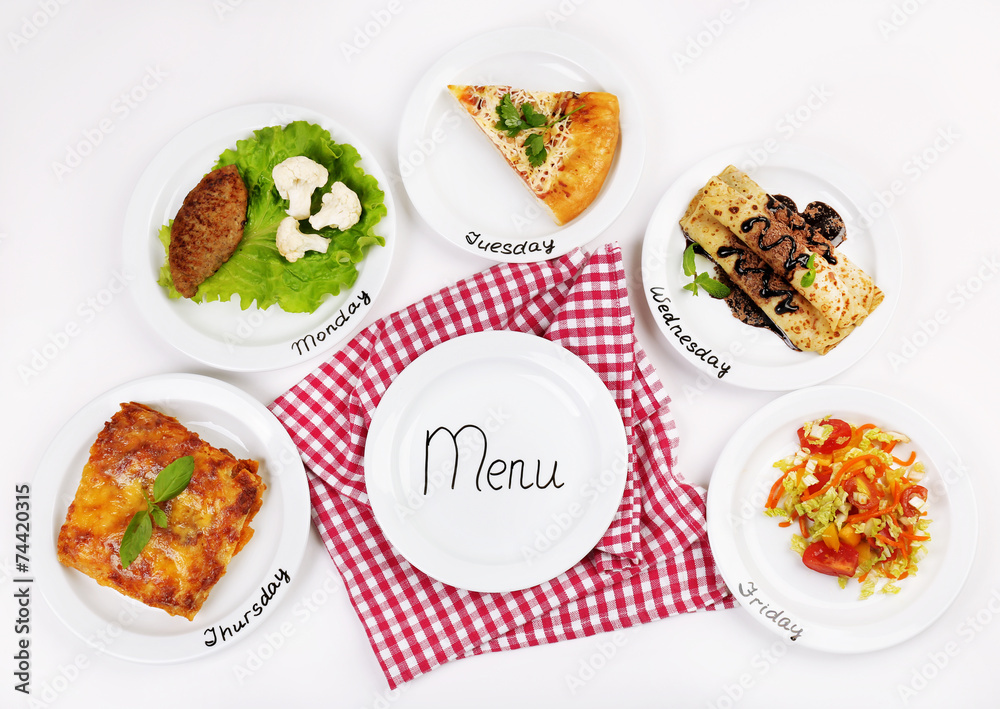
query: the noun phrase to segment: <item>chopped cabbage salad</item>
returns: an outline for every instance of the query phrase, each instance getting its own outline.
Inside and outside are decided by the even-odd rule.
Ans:
[[[885,431],[870,423],[855,426],[843,420],[829,417],[805,423],[798,431],[799,451],[773,464],[781,472],[771,489],[763,512],[780,519],[779,526],[796,528],[791,548],[799,554],[807,567],[820,573],[838,577],[842,589],[852,577],[861,583],[861,598],[867,598],[877,591],[896,594],[900,589],[896,582],[916,573],[918,562],[926,553],[930,521],[927,517],[927,488],[920,484],[925,471],[914,450],[904,456],[897,450],[910,442],[902,433]]]

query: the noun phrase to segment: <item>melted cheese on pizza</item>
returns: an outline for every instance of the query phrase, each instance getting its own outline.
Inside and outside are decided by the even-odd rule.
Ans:
[[[616,96],[603,92],[550,92],[532,91],[510,86],[469,86],[449,85],[449,89],[529,189],[550,211],[558,224],[564,224],[579,215],[597,196],[610,169],[619,139],[619,108]],[[542,130],[528,129],[512,136],[496,127],[499,119],[498,108],[505,94],[510,94],[513,104],[521,109],[527,103],[554,124]],[[546,156],[540,165],[532,165],[525,149],[525,142],[528,136],[541,133]]]
[[[58,560],[127,596],[172,614],[194,619],[213,587],[225,573],[230,560],[254,535],[249,523],[260,508],[265,486],[257,472],[257,461],[236,459],[229,451],[212,447],[176,420],[142,404],[123,403],[120,410],[108,421],[93,445],[76,494],[57,539]],[[151,540],[127,569],[121,566],[119,555],[120,541],[134,513],[146,507],[143,491],[151,495],[153,483],[159,471],[179,457],[193,455],[196,467],[186,490],[161,505],[169,523],[164,529],[154,524]]]

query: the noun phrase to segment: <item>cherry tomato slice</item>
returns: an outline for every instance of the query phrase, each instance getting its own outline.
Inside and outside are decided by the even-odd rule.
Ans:
[[[863,475],[857,475],[848,479],[843,485],[844,490],[848,493],[848,499],[854,506],[859,513],[867,512],[876,509],[879,503],[879,499],[874,491],[875,486],[869,482]],[[866,498],[864,502],[859,502],[855,496],[856,494],[863,499]]]
[[[815,473],[816,480],[818,481],[807,487],[807,494],[814,495],[820,491],[829,481],[833,472],[827,469],[820,472]]]
[[[805,426],[801,427],[797,432],[801,448],[805,448],[811,454],[828,454],[846,446],[851,441],[852,431],[850,424],[840,419],[827,418],[817,422],[813,426],[831,426],[833,430],[827,438],[820,444],[813,440],[808,439],[805,434]]]
[[[902,508],[903,516],[910,517],[918,515],[921,510],[913,505],[911,501],[915,498],[919,498],[926,503],[928,491],[924,486],[918,485],[914,485],[903,491],[900,501]]]
[[[833,576],[844,576],[851,577],[855,574],[859,561],[859,554],[857,550],[846,544],[841,544],[839,550],[835,551],[822,541],[817,541],[807,546],[802,557],[803,563],[809,568],[820,573]]]

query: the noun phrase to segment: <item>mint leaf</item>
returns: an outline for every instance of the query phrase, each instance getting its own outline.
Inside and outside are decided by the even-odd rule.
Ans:
[[[712,278],[706,273],[701,273],[696,277],[695,282],[702,287],[714,298],[726,298],[732,290],[720,282]]]
[[[693,278],[692,282],[683,286],[683,289],[691,291],[697,297],[699,285],[713,298],[726,298],[732,290],[713,278],[706,272],[698,273],[695,261],[695,244],[691,243],[685,250],[682,261],[682,267],[685,275]]]
[[[814,283],[816,276],[815,264],[816,258],[816,253],[811,253],[806,264],[808,270],[801,278],[800,283],[803,288],[808,288]]]
[[[692,242],[684,251],[682,264],[683,266],[683,271],[686,276],[693,277],[697,275],[695,261],[695,246]]]
[[[157,503],[166,501],[176,496],[186,488],[190,481],[194,470],[194,458],[189,455],[177,459],[162,469],[155,479],[153,489],[153,501]]]
[[[152,533],[152,524],[148,510],[142,510],[134,514],[122,538],[119,555],[123,568],[128,568],[149,541]]]

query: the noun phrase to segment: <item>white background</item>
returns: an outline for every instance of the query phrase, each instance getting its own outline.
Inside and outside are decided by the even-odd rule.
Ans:
[[[892,212],[903,241],[905,282],[891,327],[862,361],[831,381],[887,392],[927,414],[955,444],[975,487],[983,520],[976,563],[957,601],[930,628],[899,647],[855,657],[788,648],[741,609],[676,617],[621,633],[451,662],[390,693],[344,588],[315,531],[283,612],[240,643],[206,660],[179,666],[147,666],[105,657],[69,633],[36,592],[32,612],[32,692],[35,706],[212,706],[240,699],[247,706],[309,705],[357,707],[543,706],[727,707],[876,705],[881,706],[995,706],[995,660],[1000,649],[1000,579],[992,506],[1000,496],[996,477],[998,260],[996,211],[1000,59],[994,42],[1000,7],[991,2],[852,1],[832,3],[750,0],[679,3],[515,0],[480,5],[456,0],[267,3],[262,0],[144,3],[7,0],[0,11],[0,289],[0,383],[4,452],[0,501],[0,556],[5,570],[0,609],[0,704],[27,707],[30,701],[13,690],[14,604],[12,584],[14,485],[31,480],[48,444],[73,413],[101,392],[134,378],[167,372],[198,372],[235,384],[266,404],[301,379],[319,360],[267,373],[234,374],[202,367],[163,340],[117,283],[122,275],[122,220],[134,183],[158,150],[186,125],[223,108],[264,101],[303,105],[335,118],[371,147],[385,170],[395,176],[397,123],[415,82],[448,49],[484,31],[511,26],[554,27],[600,47],[639,87],[649,147],[640,187],[620,219],[593,242],[618,241],[623,246],[638,334],[671,394],[681,440],[680,466],[689,481],[708,486],[718,452],[741,421],[778,393],[743,390],[701,378],[666,345],[643,299],[639,257],[645,226],[661,195],[688,165],[734,143],[792,142],[836,156],[887,195],[895,182]],[[366,323],[491,264],[446,242],[419,218],[396,181],[398,243],[389,280]],[[52,167],[102,122],[112,130],[61,180]],[[70,328],[76,333],[42,367],[32,368],[33,356]],[[123,111],[120,95],[142,95]]]

